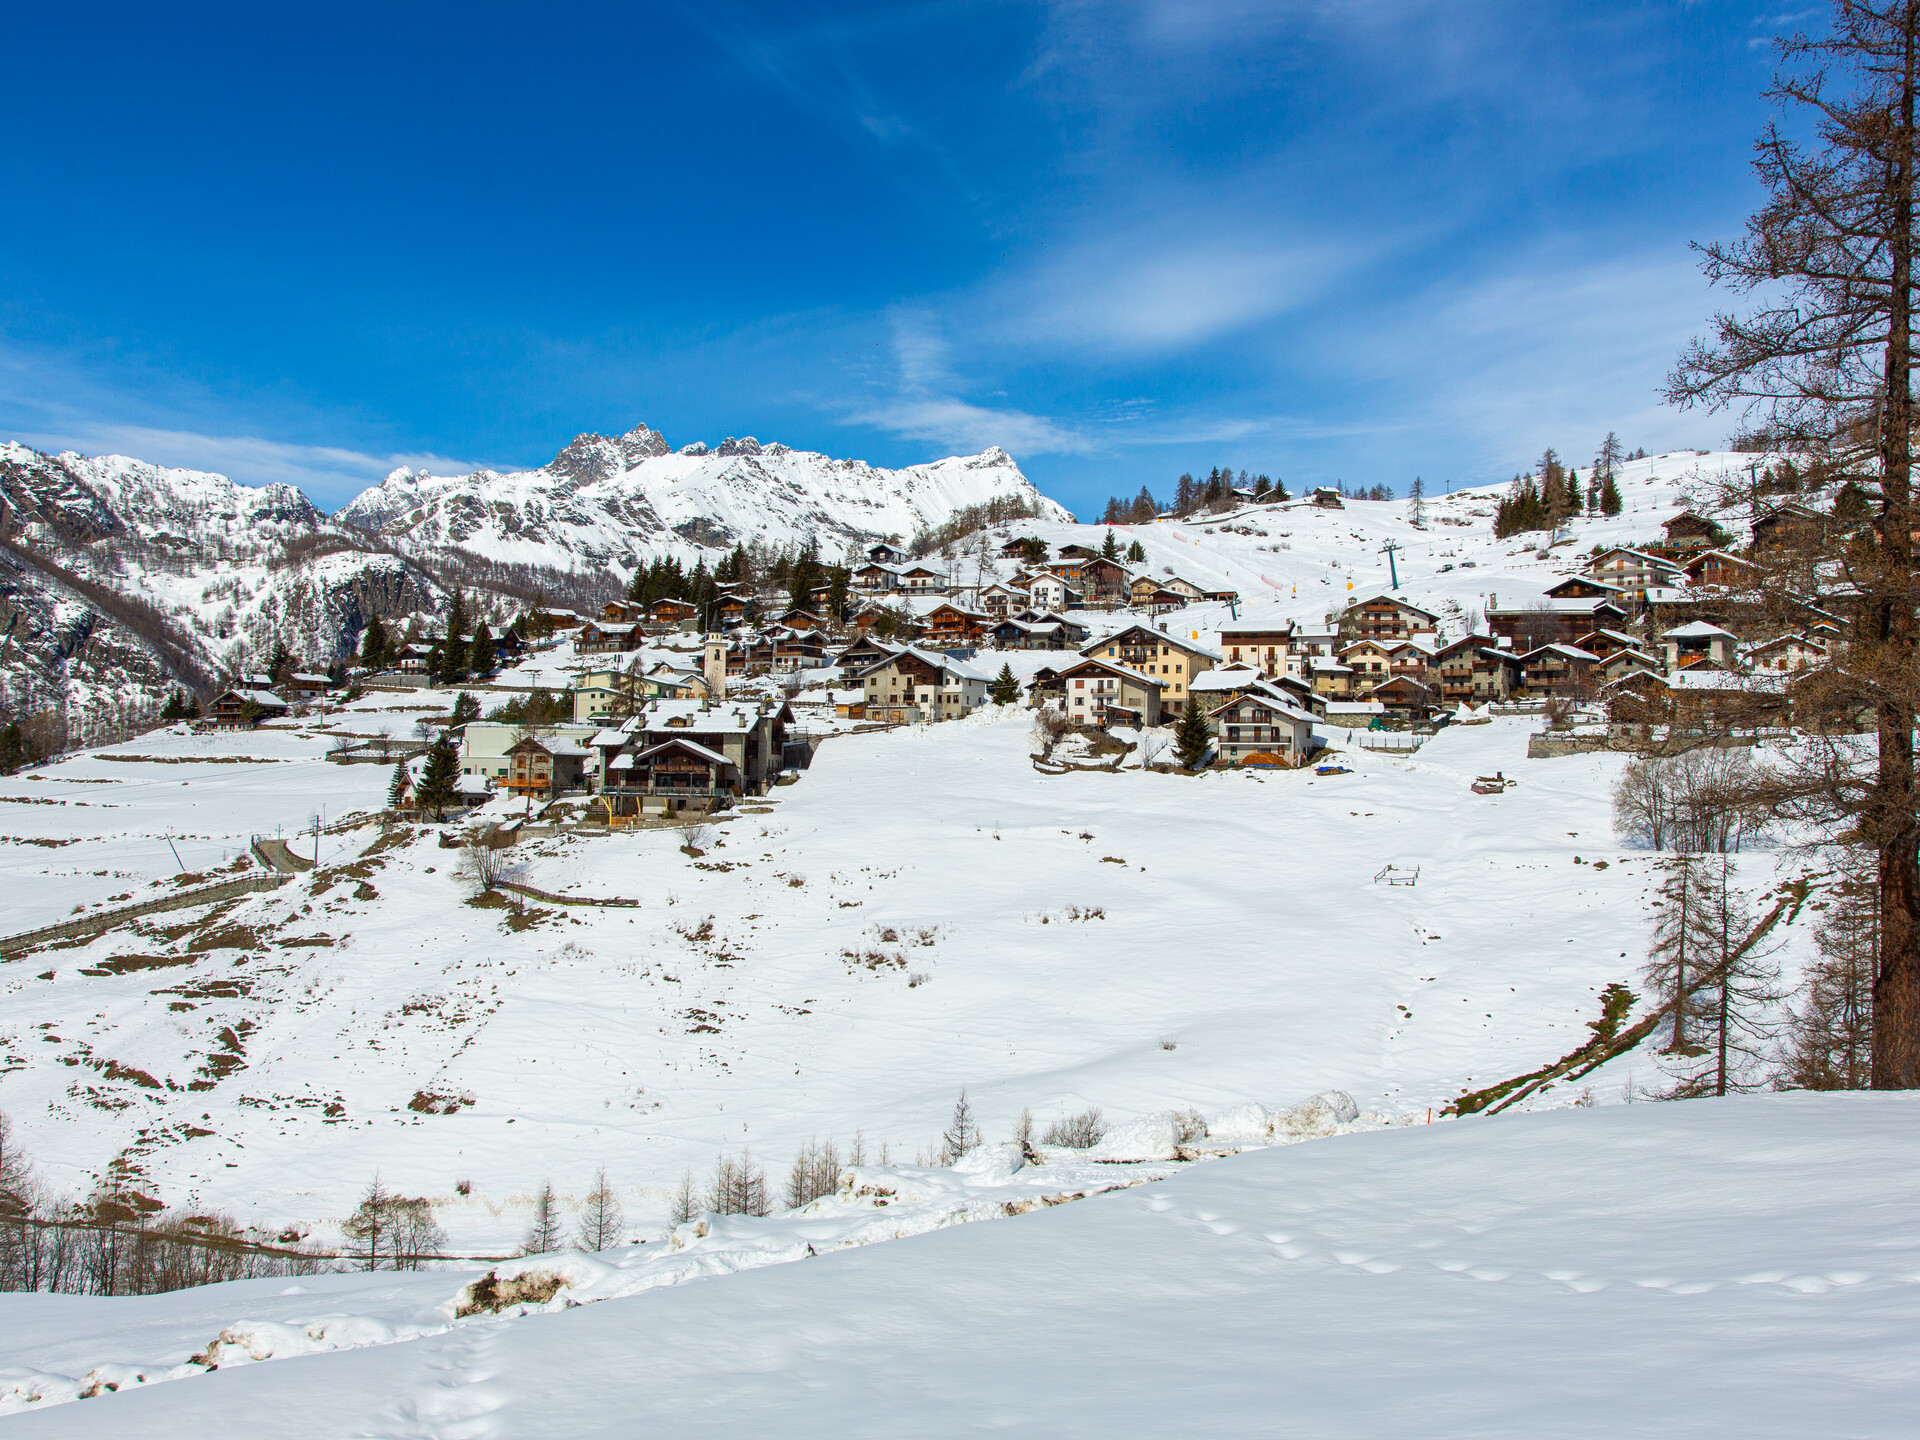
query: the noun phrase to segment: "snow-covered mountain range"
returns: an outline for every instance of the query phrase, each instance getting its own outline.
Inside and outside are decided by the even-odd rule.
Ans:
[[[180,682],[194,687],[255,662],[279,639],[309,662],[322,663],[351,649],[369,617],[432,613],[455,583],[474,588],[478,613],[498,621],[536,589],[560,600],[589,601],[620,589],[634,569],[664,555],[711,564],[737,544],[785,551],[812,543],[832,559],[856,545],[937,526],[963,508],[1001,500],[1050,521],[1071,521],[1068,511],[1041,496],[1003,449],[892,470],[745,438],[672,450],[659,432],[642,425],[620,437],[581,434],[544,467],[446,477],[400,469],[329,516],[291,485],[248,487],[225,476],[114,456],[46,455],[14,442],[0,449],[0,711],[12,717],[57,710],[77,739],[115,734]]]
[[[1040,495],[1005,451],[995,447],[978,454],[891,470],[754,440],[729,438],[715,449],[699,442],[672,451],[660,433],[642,424],[619,438],[583,433],[546,465],[530,471],[441,476],[401,468],[336,512],[334,522],[413,543],[458,547],[495,560],[560,568],[607,567],[623,571],[665,552],[693,555],[756,540],[775,549],[816,542],[824,555],[835,556],[849,545],[893,536],[905,539],[964,508],[997,500],[1020,500],[1046,519],[1071,520],[1064,508]]]

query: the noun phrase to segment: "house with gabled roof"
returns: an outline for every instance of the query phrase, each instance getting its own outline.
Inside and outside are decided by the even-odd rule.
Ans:
[[[1294,638],[1299,628],[1292,620],[1278,622],[1234,623],[1221,627],[1218,633],[1223,656],[1228,663],[1245,661],[1271,677],[1288,672],[1293,651]]]
[[[1059,689],[1065,716],[1074,724],[1099,727],[1112,725],[1151,726],[1161,724],[1165,683],[1159,676],[1151,676],[1115,661],[1094,656],[1062,668],[1049,683]]]
[[[917,723],[960,718],[985,703],[990,680],[982,671],[954,657],[910,645],[860,672],[856,677],[865,695],[866,718],[899,723]]]
[[[1288,695],[1257,679],[1250,687],[1211,710],[1206,718],[1216,737],[1215,764],[1291,768],[1305,765],[1319,746],[1314,736],[1314,715],[1293,702]]]
[[[1703,551],[1689,559],[1685,567],[1685,573],[1692,584],[1698,587],[1722,590],[1744,589],[1756,583],[1761,575],[1760,567],[1741,557],[1717,548]]]
[[[1643,603],[1649,589],[1678,587],[1684,571],[1674,561],[1647,551],[1617,545],[1588,559],[1583,572],[1594,579],[1604,581],[1617,588],[1621,594],[1637,603]]]
[[[1198,642],[1138,623],[1084,646],[1081,654],[1111,661],[1162,681],[1162,701],[1169,709],[1183,708],[1191,680],[1220,662],[1220,653]]]
[[[1391,594],[1382,592],[1349,604],[1342,621],[1342,631],[1354,637],[1374,639],[1406,639],[1417,633],[1438,633],[1438,616]]]
[[[1600,656],[1570,645],[1552,643],[1535,648],[1521,657],[1525,679],[1525,688],[1529,697],[1582,697],[1591,693],[1598,682],[1595,672],[1600,663]]]
[[[1752,646],[1745,653],[1746,662],[1755,670],[1785,673],[1794,673],[1824,665],[1829,661],[1830,653],[1827,645],[1803,635],[1787,633]]]

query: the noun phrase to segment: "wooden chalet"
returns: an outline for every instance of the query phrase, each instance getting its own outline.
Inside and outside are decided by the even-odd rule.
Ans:
[[[574,645],[577,654],[617,654],[639,649],[644,642],[644,631],[639,621],[617,622],[603,620],[585,622],[576,629]]]
[[[1602,657],[1594,672],[1602,685],[1639,672],[1658,672],[1661,668],[1658,660],[1638,649],[1621,649],[1612,652]]]
[[[571,609],[549,606],[533,606],[529,612],[529,619],[545,632],[575,629],[583,623],[584,618]]]
[[[1132,578],[1123,566],[1097,555],[1086,558],[1064,558],[1047,563],[1045,569],[1079,592],[1090,604],[1123,604],[1128,596]],[[1036,590],[1034,596],[1036,603],[1047,603],[1052,608],[1061,608],[1048,601],[1043,601]]]
[[[892,565],[906,562],[910,557],[906,551],[886,542],[879,542],[867,548],[865,555],[868,563],[882,565]]]
[[[1639,651],[1643,642],[1629,633],[1611,629],[1602,628],[1588,632],[1572,641],[1575,648],[1590,652],[1603,660],[1612,654],[1625,650]]]
[[[1723,668],[1731,668],[1735,660],[1734,650],[1738,638],[1731,632],[1704,621],[1696,621],[1664,631],[1660,638],[1665,650],[1666,669],[1670,675],[1692,664],[1704,662]]]
[[[1349,605],[1343,621],[1343,629],[1353,637],[1373,639],[1406,639],[1416,634],[1438,634],[1438,616],[1401,599],[1382,593]]]
[[[1040,558],[1044,559],[1048,548],[1045,542],[1035,537],[1015,537],[1004,543],[999,549],[999,556],[1003,559],[1020,561],[1025,560],[1031,549],[1037,549]]]
[[[631,623],[646,620],[648,611],[642,603],[623,599],[607,601],[603,607],[601,618],[606,621],[614,623]]]
[[[514,794],[538,798],[549,798],[564,791],[578,788],[584,783],[586,763],[592,752],[585,746],[575,741],[548,737],[528,736],[507,749],[508,774],[499,784]]]
[[[1787,545],[1800,546],[1820,544],[1826,537],[1832,517],[1796,501],[1788,501],[1753,522],[1751,528],[1752,544],[1756,550],[1770,546]]]
[[[286,697],[303,700],[326,694],[335,687],[331,677],[324,674],[308,672],[295,672],[287,676],[277,688]]]
[[[865,593],[888,593],[902,588],[897,568],[890,563],[870,562],[853,569],[850,576],[850,588]]]
[[[273,691],[260,688],[247,687],[224,690],[216,696],[205,712],[207,718],[219,729],[254,729],[263,721],[283,718],[289,711],[289,704]]]
[[[1761,574],[1760,568],[1748,560],[1719,549],[1709,549],[1688,560],[1684,572],[1694,586],[1722,591],[1745,589],[1757,583]]]
[[[1573,646],[1554,643],[1541,646],[1521,657],[1526,694],[1530,697],[1555,697],[1584,698],[1593,692],[1600,680],[1596,673],[1601,657]]]
[[[698,607],[689,601],[669,597],[656,600],[648,607],[647,618],[656,625],[679,625],[697,619]]]
[[[1685,553],[1720,547],[1727,543],[1725,532],[1714,522],[1690,510],[1684,510],[1664,522],[1665,544],[1669,551]]]
[[[1390,717],[1417,721],[1426,719],[1438,708],[1436,692],[1428,686],[1406,676],[1398,676],[1374,687],[1368,698],[1381,706],[1384,714]]]
[[[993,624],[993,616],[984,612],[971,610],[951,602],[942,602],[922,617],[925,640],[932,648],[967,647],[981,645],[988,630]]]
[[[1069,543],[1058,547],[1058,556],[1063,560],[1077,560],[1082,561],[1103,558],[1098,548],[1078,543]]]
[[[1190,597],[1155,585],[1148,576],[1134,581],[1130,594],[1130,604],[1133,609],[1144,611],[1149,614],[1161,614],[1184,608],[1193,602]]]
[[[607,798],[634,800],[639,811],[656,810],[665,813],[706,812],[725,807],[745,792],[738,766],[725,755],[690,737],[676,736],[638,751],[618,754],[609,761],[601,794]]]

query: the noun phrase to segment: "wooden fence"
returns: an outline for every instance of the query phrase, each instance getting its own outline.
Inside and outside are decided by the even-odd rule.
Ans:
[[[177,892],[138,903],[78,916],[50,925],[0,938],[0,957],[16,958],[17,952],[54,940],[106,929],[146,915],[214,903],[243,895],[276,889],[292,877],[286,874],[256,873],[230,880]]]

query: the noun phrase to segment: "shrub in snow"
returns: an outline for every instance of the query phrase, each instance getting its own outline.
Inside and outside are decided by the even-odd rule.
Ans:
[[[1042,1144],[1079,1149],[1085,1149],[1097,1143],[1104,1133],[1105,1129],[1102,1113],[1099,1107],[1092,1107],[1073,1116],[1060,1118],[1052,1123],[1042,1137]]]

